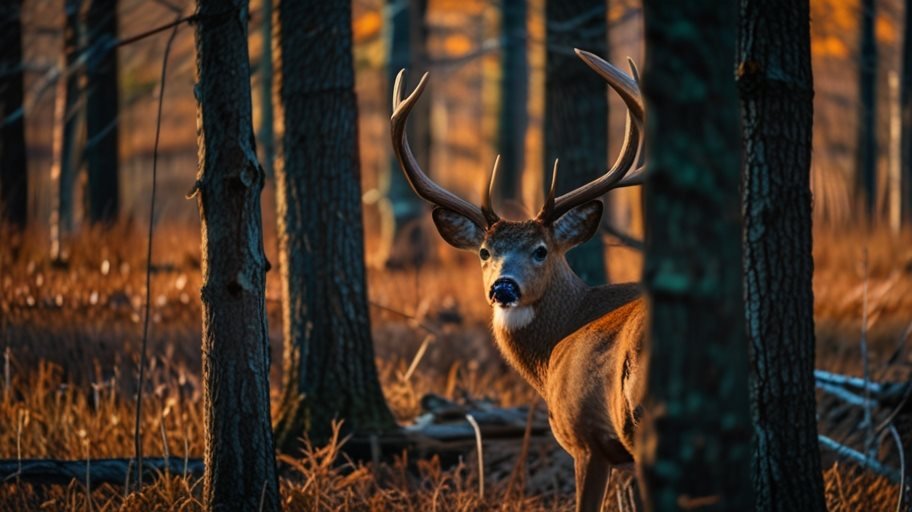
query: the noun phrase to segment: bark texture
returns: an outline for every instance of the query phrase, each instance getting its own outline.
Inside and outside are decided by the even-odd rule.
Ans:
[[[812,223],[810,171],[813,113],[813,82],[811,65],[809,4],[808,0],[741,0],[736,76],[741,98],[745,156],[743,190],[745,303],[749,342],[752,350],[751,373],[751,400],[754,429],[753,476],[757,510],[784,511],[825,511],[821,465],[817,436],[814,366]]]
[[[357,128],[357,113],[352,55],[351,9],[350,1],[309,0],[282,3],[277,7],[281,70],[280,92],[284,113],[284,161],[277,166],[277,195],[279,247],[283,294],[284,356],[283,395],[276,427],[277,443],[283,451],[296,452],[301,436],[307,433],[315,443],[328,439],[333,419],[342,419],[346,430],[361,433],[386,431],[396,426],[381,391],[375,366],[366,293]]]
[[[529,72],[527,52],[527,9],[525,0],[504,0],[501,4],[501,71],[500,108],[498,124],[497,143],[501,166],[495,184],[497,188],[496,197],[502,200],[511,200],[521,204],[522,193],[521,189],[525,150],[525,137],[528,120],[527,108]]]
[[[269,402],[269,346],[265,302],[265,274],[269,266],[263,249],[260,198],[265,176],[256,158],[252,125],[250,78],[247,41],[248,5],[246,0],[199,0],[196,30],[198,123],[199,169],[196,185],[202,232],[202,317],[205,426],[205,470],[203,498],[208,510],[279,510],[279,500]]]
[[[27,223],[28,191],[23,103],[22,31],[21,22],[22,0],[10,0],[0,4],[0,220],[21,228]]]
[[[117,0],[91,0],[86,19],[87,39],[91,54],[87,62],[86,120],[87,140],[85,149],[88,172],[88,183],[86,191],[86,218],[91,222],[113,222],[117,218],[119,207],[118,154],[118,113],[119,107],[117,51],[115,46],[117,38]]]
[[[576,47],[601,55],[608,55],[607,40],[606,0],[546,0],[546,45],[544,138],[545,142],[544,183],[549,187],[554,159],[559,157],[558,194],[565,193],[596,178],[607,170],[607,143],[608,121],[607,91],[605,81],[589,69],[572,51]],[[590,285],[604,284],[607,279],[604,257],[604,244],[600,235],[595,237],[567,253],[567,259],[574,271]]]
[[[876,201],[876,173],[877,155],[876,118],[876,82],[878,61],[875,34],[876,0],[860,0],[860,9],[859,18],[860,22],[858,76],[859,82],[859,91],[856,160],[856,189],[868,218],[871,219],[875,215]]]
[[[429,240],[419,221],[424,211],[423,203],[414,193],[403,175],[396,157],[391,150],[386,171],[388,206],[390,210],[385,227],[389,253],[386,264],[391,267],[421,265],[427,257]],[[428,0],[386,0],[384,26],[387,49],[387,98],[391,98],[396,76],[401,69],[407,69],[412,84],[425,72],[430,70],[426,45],[428,30],[426,20]],[[424,170],[430,169],[431,141],[429,98],[425,98],[415,106],[407,127],[409,140],[419,163]]]
[[[905,0],[905,14],[901,60],[901,75],[900,90],[901,112],[901,153],[900,160],[901,172],[900,181],[902,189],[901,202],[902,221],[903,225],[912,225],[912,0]]]
[[[641,475],[651,510],[660,511],[705,507],[709,510],[743,511],[753,509],[750,474],[751,436],[748,384],[748,357],[742,295],[740,197],[740,145],[737,95],[731,71],[734,58],[736,4],[710,0],[647,0],[643,3],[647,54],[643,78],[647,114],[646,145],[650,172],[645,187],[646,234],[644,280],[650,307],[648,388],[643,425],[637,445]]]

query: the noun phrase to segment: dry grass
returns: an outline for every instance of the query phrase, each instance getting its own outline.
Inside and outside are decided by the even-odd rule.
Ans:
[[[0,343],[6,351],[0,405],[0,458],[71,458],[124,456],[132,453],[133,396],[143,294],[142,237],[126,225],[110,231],[89,231],[70,244],[65,265],[48,261],[44,235],[36,232],[18,240],[9,232],[0,234]],[[420,412],[419,398],[430,391],[453,399],[488,397],[503,405],[528,404],[538,400],[533,390],[505,366],[492,344],[475,261],[444,253],[446,259],[416,272],[369,271],[369,284],[372,312],[381,380],[389,402],[400,421],[408,421]],[[408,461],[405,454],[396,463],[373,466],[339,461],[339,441],[325,447],[311,447],[298,459],[283,459],[286,469],[280,482],[283,502],[289,510],[569,510],[573,504],[571,460],[550,440],[533,442],[526,459],[520,462],[518,443],[486,443],[486,495],[478,497],[478,472],[471,457],[456,467],[442,467],[438,460]],[[149,378],[144,394],[143,438],[145,454],[197,458],[203,451],[199,340],[199,263],[198,230],[169,226],[159,228],[156,237]],[[816,233],[816,311],[818,326],[818,367],[858,374],[858,341],[862,302],[862,248],[868,246],[868,303],[874,364],[885,360],[912,316],[912,236],[896,237],[881,231],[865,236],[858,230]],[[124,496],[122,488],[105,485],[91,490],[89,501],[84,481],[65,486],[0,485],[0,510],[199,510],[200,481],[172,474],[147,485],[142,492]],[[845,466],[832,466],[825,474],[830,510],[882,510],[895,504],[897,488],[884,480]],[[269,282],[268,305],[274,354],[281,353],[278,287]],[[613,249],[612,275],[636,275],[637,256]],[[416,371],[406,379],[406,370],[428,332],[436,333]],[[618,499],[626,494],[626,478],[615,478],[608,510],[619,510]],[[280,382],[280,368],[273,368],[273,383]],[[388,308],[417,318],[410,321]]]

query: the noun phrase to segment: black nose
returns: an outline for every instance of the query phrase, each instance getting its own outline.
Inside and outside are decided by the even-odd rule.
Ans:
[[[495,302],[502,305],[509,305],[517,302],[521,295],[519,286],[513,279],[507,278],[500,278],[494,282],[490,289],[489,296]]]

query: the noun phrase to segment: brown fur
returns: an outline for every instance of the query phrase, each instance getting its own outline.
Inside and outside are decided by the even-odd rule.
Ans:
[[[640,357],[645,330],[646,307],[637,283],[589,288],[570,268],[565,257],[566,252],[595,233],[602,213],[601,204],[589,203],[573,210],[550,226],[536,220],[517,222],[500,221],[483,231],[447,211],[435,212],[435,220],[442,235],[452,244],[464,249],[486,251],[481,262],[485,289],[489,290],[496,280],[507,277],[516,281],[521,291],[519,301],[511,307],[492,304],[495,309],[494,333],[497,345],[508,362],[536,388],[548,404],[551,427],[558,442],[574,457],[577,483],[577,510],[599,510],[612,466],[629,463],[633,460],[635,434],[645,385]],[[533,253],[539,246],[547,249],[547,258],[537,259]]]

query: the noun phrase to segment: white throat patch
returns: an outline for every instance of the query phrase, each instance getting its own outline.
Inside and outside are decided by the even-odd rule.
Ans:
[[[534,311],[532,306],[519,306],[506,308],[495,306],[494,310],[493,323],[495,330],[515,331],[524,327],[531,323],[534,318]]]

